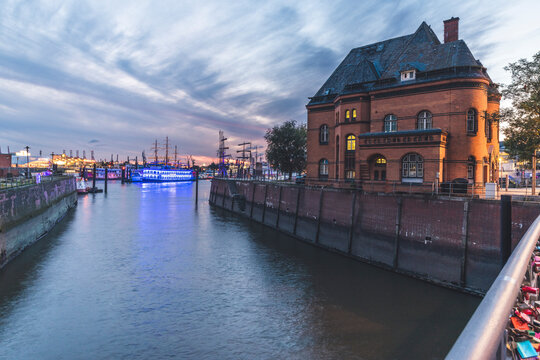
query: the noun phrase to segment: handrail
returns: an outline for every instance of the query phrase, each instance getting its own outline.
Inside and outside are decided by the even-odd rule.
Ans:
[[[478,307],[446,357],[447,360],[461,359],[494,359],[501,346],[501,340],[504,336],[505,329],[509,320],[509,316],[518,296],[524,276],[531,261],[531,257],[540,237],[540,216],[538,216],[524,235]],[[501,359],[505,359],[505,354],[501,354]],[[506,351],[503,347],[501,351]]]

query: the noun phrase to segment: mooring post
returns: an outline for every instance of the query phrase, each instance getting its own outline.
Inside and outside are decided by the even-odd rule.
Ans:
[[[399,234],[401,225],[402,209],[402,198],[398,196],[397,201],[397,209],[395,225],[395,240],[394,251],[393,268],[396,269],[398,268],[399,254],[400,238]]]
[[[279,196],[278,205],[277,213],[276,224],[276,229],[280,229],[279,228],[280,210],[281,208],[282,192],[283,186],[280,186]]]
[[[252,192],[250,212],[250,219],[252,219],[253,215],[254,200],[256,188],[256,185],[253,181],[252,183],[252,188],[253,188]]]
[[[356,203],[357,193],[356,190],[353,194],[352,201],[351,212],[350,227],[349,232],[348,251],[347,249],[348,254],[351,254],[352,250],[352,242],[354,234],[355,216],[355,211]]]
[[[503,267],[510,256],[512,251],[511,246],[511,233],[512,221],[511,223],[512,215],[511,207],[512,195],[501,195],[500,225],[500,232],[501,260],[501,264]]]
[[[321,189],[320,197],[319,201],[319,205],[317,221],[317,229],[316,234],[315,243],[319,243],[320,228],[321,224],[321,220],[323,201],[323,195],[324,191],[325,190]]]
[[[268,188],[268,184],[265,184],[265,191],[263,205],[263,211],[262,218],[261,222],[264,224],[266,208],[266,204]]]
[[[125,182],[125,169],[126,168],[122,167],[121,180],[121,184],[124,184]]]
[[[294,223],[293,234],[297,235],[296,234],[297,226],[299,210],[300,197],[301,191],[304,188],[298,188],[296,205],[295,214],[295,219]]]
[[[105,179],[104,192],[107,193],[108,176],[108,169],[106,166],[105,171]]]
[[[195,191],[195,203],[197,207],[198,201],[198,172],[196,169],[195,174],[195,184],[196,182]]]
[[[93,176],[92,185],[92,189],[95,189],[96,187],[96,165],[94,162],[93,169]]]
[[[462,238],[462,249],[461,270],[460,283],[461,287],[466,287],[466,273],[467,269],[466,268],[468,253],[468,224],[469,206],[470,206],[468,201],[465,201],[464,204],[461,240]]]

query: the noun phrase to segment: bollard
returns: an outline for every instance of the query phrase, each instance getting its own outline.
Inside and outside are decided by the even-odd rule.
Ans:
[[[501,195],[500,223],[500,238],[501,262],[503,267],[510,256],[512,251],[511,236],[512,214],[511,207],[512,195]]]
[[[198,171],[195,171],[195,187],[196,185],[195,192],[195,203],[197,207],[198,201]]]
[[[108,177],[108,169],[106,166],[105,171],[105,176],[104,180],[105,180],[104,188],[104,192],[107,193],[107,189]]]

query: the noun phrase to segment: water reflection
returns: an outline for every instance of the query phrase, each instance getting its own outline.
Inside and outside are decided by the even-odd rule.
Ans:
[[[200,182],[198,211],[194,212],[193,183],[129,184],[110,183],[107,198],[99,194],[82,197],[78,207],[51,235],[37,245],[49,249],[43,253],[27,252],[0,273],[0,357],[22,359],[45,358],[87,358],[290,359],[317,359],[442,358],[478,303],[478,299],[433,286],[344,258],[296,241],[260,225],[208,206],[209,182]]]

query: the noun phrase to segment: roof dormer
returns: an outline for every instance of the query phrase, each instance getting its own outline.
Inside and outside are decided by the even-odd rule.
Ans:
[[[416,72],[413,68],[412,70],[407,70],[401,71],[401,81],[405,81],[414,80],[415,78]]]

